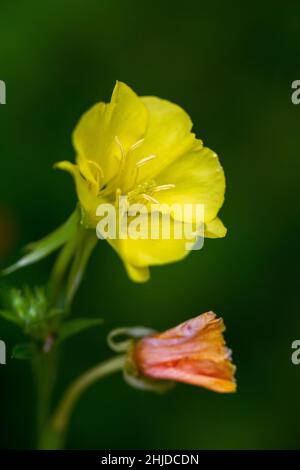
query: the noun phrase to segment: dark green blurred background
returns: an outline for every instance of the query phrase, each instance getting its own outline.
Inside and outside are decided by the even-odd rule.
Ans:
[[[64,221],[76,204],[73,182],[67,174],[52,170],[53,162],[74,157],[69,136],[80,115],[97,100],[108,100],[116,79],[124,81],[140,94],[153,94],[178,103],[191,114],[196,134],[219,154],[227,177],[226,201],[220,215],[228,229],[228,237],[218,240],[207,240],[202,251],[192,253],[183,263],[153,269],[150,283],[138,286],[128,280],[120,261],[106,243],[99,243],[74,305],[74,315],[102,316],[106,319],[103,327],[66,342],[57,394],[81,371],[110,355],[104,339],[108,331],[116,326],[141,324],[162,330],[210,309],[223,316],[227,326],[226,338],[233,351],[237,367],[238,391],[236,395],[225,396],[187,385],[178,385],[174,391],[162,397],[136,391],[124,384],[120,376],[109,378],[90,389],[81,400],[74,415],[68,441],[68,448],[128,449],[275,449],[300,448],[300,368],[291,364],[291,342],[300,338],[299,291],[299,190],[300,108],[291,103],[291,82],[300,78],[300,2],[253,1],[247,6],[241,2],[102,0],[68,1],[0,0],[0,78],[7,83],[7,104],[0,107],[0,136],[1,158],[0,175],[1,265],[13,261],[23,244],[41,237]],[[33,448],[35,438],[33,433],[35,401],[30,369],[26,362],[9,359],[7,365],[0,367],[0,390],[1,448]],[[45,283],[53,258],[15,274],[10,280],[17,283]],[[14,344],[23,339],[20,331],[0,320],[0,338],[6,341],[10,352]]]

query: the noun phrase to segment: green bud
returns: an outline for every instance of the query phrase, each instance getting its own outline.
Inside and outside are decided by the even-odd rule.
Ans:
[[[51,309],[48,301],[44,287],[36,287],[32,289],[28,286],[24,286],[22,289],[12,288],[7,296],[6,308],[0,311],[0,316],[20,326],[26,334],[30,335],[36,339],[44,340],[51,331],[55,330],[61,311],[57,309]]]

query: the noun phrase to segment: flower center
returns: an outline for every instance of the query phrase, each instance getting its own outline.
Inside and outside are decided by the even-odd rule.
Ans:
[[[129,204],[136,203],[145,203],[145,201],[150,201],[154,203],[158,203],[158,202],[153,196],[155,189],[156,185],[154,180],[151,180],[137,185],[133,190],[129,191],[127,195]]]
[[[158,204],[160,202],[153,196],[158,192],[174,188],[175,184],[168,184],[157,186],[153,179],[138,183],[139,173],[139,169],[154,159],[156,155],[150,155],[137,161],[132,152],[142,144],[144,139],[138,141],[130,147],[129,151],[125,153],[124,148],[119,138],[115,135],[115,140],[120,150],[119,167],[116,175],[107,184],[103,185],[104,175],[102,168],[95,162],[89,160],[87,163],[88,167],[89,179],[95,189],[97,187],[97,195],[101,197],[111,197],[115,199],[122,195],[127,195],[129,204],[136,203],[145,203],[149,202]]]

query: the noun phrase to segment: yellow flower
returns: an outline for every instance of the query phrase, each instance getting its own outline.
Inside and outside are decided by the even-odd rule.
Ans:
[[[57,163],[59,168],[69,171],[75,179],[77,192],[86,226],[95,229],[99,219],[96,215],[96,209],[102,203],[118,204],[120,194],[126,196],[131,203],[188,204],[204,204],[205,237],[214,238],[225,236],[226,230],[217,214],[224,201],[225,181],[223,170],[215,153],[204,146],[191,131],[192,123],[186,112],[180,106],[153,96],[139,97],[125,83],[117,82],[112,95],[110,103],[97,103],[83,115],[73,134],[73,141],[77,156],[75,165],[67,161]],[[149,266],[170,263],[184,258],[188,253],[185,239],[159,239],[108,239],[109,242],[121,257],[130,277],[138,283],[149,279]]]

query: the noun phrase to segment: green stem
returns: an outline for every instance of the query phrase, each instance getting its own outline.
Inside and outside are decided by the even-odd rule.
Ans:
[[[126,358],[126,355],[119,355],[96,366],[89,370],[78,378],[67,390],[57,408],[53,416],[45,430],[40,443],[40,448],[45,449],[62,449],[64,444],[64,440],[72,412],[78,400],[84,391],[91,385],[106,376],[123,369]]]
[[[77,232],[64,246],[60,252],[55,262],[49,281],[48,291],[51,305],[63,308],[67,316],[70,312],[71,304],[81,282],[88,262],[91,254],[96,245],[98,240],[93,230],[89,230],[79,226]]]
[[[57,374],[57,351],[52,351],[48,353],[40,353],[33,361],[33,369],[36,381],[37,389],[37,429],[39,436],[48,421],[51,410],[51,404],[52,396]]]
[[[81,229],[78,235],[75,257],[69,274],[66,291],[65,308],[67,314],[70,313],[70,309],[74,296],[78,289],[81,282],[88,262],[91,254],[96,245],[98,240],[93,230]]]
[[[93,230],[86,230],[77,223],[78,227],[76,232],[67,241],[58,256],[55,263],[49,280],[48,289],[48,293],[51,306],[59,308],[64,312],[60,320],[63,321],[64,317],[70,314],[70,307],[76,292],[81,282],[89,259],[92,252],[98,240]],[[57,373],[57,358],[56,347],[48,353],[41,353],[35,358],[33,363],[37,384],[38,395],[37,406],[37,421],[39,436],[39,447],[42,448],[52,446],[49,442],[58,441],[58,446],[61,446],[63,432],[56,432],[56,428],[49,425],[49,417],[51,413],[51,405],[53,390],[55,385]],[[73,214],[78,217],[78,211]],[[104,367],[104,376],[106,373],[106,367]],[[84,374],[87,375],[87,381],[89,378],[89,374]],[[80,386],[81,380],[77,386]]]
[[[64,301],[60,298],[63,297],[65,288],[64,283],[65,279],[64,278],[67,271],[69,267],[75,252],[77,244],[77,239],[75,236],[67,242],[60,252],[56,260],[50,277],[49,288],[49,297],[52,305],[56,306],[60,306]]]

